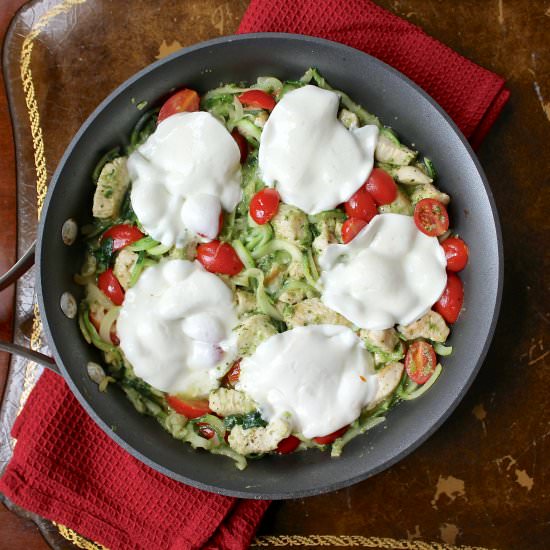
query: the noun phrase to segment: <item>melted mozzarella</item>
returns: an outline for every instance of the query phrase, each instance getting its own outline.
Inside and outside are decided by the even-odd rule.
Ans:
[[[284,95],[274,108],[262,131],[259,152],[259,165],[262,177],[268,186],[276,186],[284,202],[295,206],[310,214],[332,209],[349,199],[366,180],[372,170],[378,131],[377,126],[366,126],[351,131],[347,130],[337,118],[339,99],[338,94],[311,85],[307,85]]]
[[[117,330],[122,350],[134,369],[135,374],[157,389],[171,393],[183,393],[190,396],[203,396],[217,386],[215,367],[224,357],[233,353],[232,329],[237,323],[231,291],[220,278],[206,271],[199,263],[182,260],[171,260],[146,269],[135,286],[127,291],[117,322]]]
[[[331,244],[320,258],[322,293],[322,300],[326,305],[339,313],[361,328],[379,330],[391,327],[398,323],[406,325],[416,320],[426,313],[442,294],[447,281],[445,256],[437,238],[428,236],[418,230],[412,217],[398,214],[381,214],[374,217],[370,223],[347,245]]]
[[[293,426],[293,431],[300,432],[307,437],[325,436],[354,421],[359,415],[362,409],[372,401],[377,391],[378,382],[374,373],[372,357],[355,333],[350,328],[334,325],[311,325],[296,328],[273,336],[260,344],[252,356],[241,360],[240,376],[237,388],[252,397],[260,406],[263,417],[270,421],[282,417],[287,417]]]
[[[219,215],[222,208],[231,212],[241,198],[240,177],[240,153],[235,141],[221,123],[208,112],[183,112],[171,116],[161,122],[154,133],[128,158],[128,169],[132,183],[131,200],[133,209],[148,234],[168,246],[176,245],[181,247],[197,235],[213,238],[217,235],[219,227]]]

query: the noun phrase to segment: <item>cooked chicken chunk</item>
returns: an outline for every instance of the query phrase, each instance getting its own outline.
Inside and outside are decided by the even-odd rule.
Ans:
[[[277,214],[272,218],[271,223],[273,227],[276,238],[285,240],[299,246],[309,244],[311,237],[308,221],[306,214],[297,208],[281,203],[278,210]]]
[[[126,249],[122,249],[118,253],[114,263],[113,272],[115,276],[119,281],[122,287],[126,290],[129,288],[133,270],[138,258],[138,254]]]
[[[277,330],[271,322],[269,316],[262,314],[257,314],[247,317],[235,330],[237,337],[237,345],[239,356],[247,356],[252,354],[256,349],[259,344],[271,336],[277,334]]]
[[[282,418],[269,423],[266,427],[259,427],[247,429],[243,429],[243,427],[238,425],[233,428],[228,438],[228,442],[231,448],[237,452],[244,455],[255,453],[262,453],[271,451],[277,448],[279,442],[290,435],[290,426]]]
[[[442,316],[438,313],[432,310],[431,310],[418,320],[406,326],[399,325],[398,330],[408,341],[416,338],[425,338],[437,342],[445,342],[450,332],[450,330]]]
[[[384,135],[380,133],[375,151],[375,157],[378,162],[396,165],[407,165],[416,157],[416,153],[405,146],[397,143],[393,141]]]
[[[127,157],[119,157],[108,163],[103,167],[98,180],[93,202],[93,216],[97,218],[112,218],[117,217],[125,194],[130,182],[127,167]]]
[[[383,352],[390,353],[394,350],[399,341],[398,335],[394,328],[390,328],[383,330],[373,330],[361,329],[359,332],[359,337],[366,341],[367,345]]]
[[[368,408],[372,409],[374,408],[388,397],[394,392],[400,382],[403,373],[404,367],[403,363],[399,362],[392,362],[394,363],[389,363],[376,374],[378,382],[378,387],[374,398]]]
[[[255,402],[245,394],[239,391],[232,389],[220,388],[211,392],[209,396],[209,403],[210,409],[221,416],[225,416],[239,414],[245,414],[253,411],[257,409]]]
[[[285,311],[285,321],[290,329],[299,326],[303,326],[319,324],[331,324],[347,326],[353,325],[341,315],[323,304],[319,298],[311,298],[299,303]]]

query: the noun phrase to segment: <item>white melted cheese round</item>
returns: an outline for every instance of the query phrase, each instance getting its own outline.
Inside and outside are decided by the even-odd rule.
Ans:
[[[206,271],[199,263],[182,260],[170,260],[148,268],[143,273],[134,287],[127,291],[117,322],[117,331],[124,354],[133,367],[135,374],[157,389],[170,393],[181,393],[191,396],[203,396],[219,385],[214,367],[227,356],[234,353],[232,331],[237,322],[231,291],[219,277]]]
[[[415,321],[427,312],[442,294],[447,282],[445,256],[437,238],[428,236],[417,229],[413,217],[389,213],[375,216],[367,226],[348,244],[330,244],[320,258],[322,294],[321,298],[325,305],[338,312],[360,328],[379,330],[390,328],[397,323],[405,325]]]
[[[307,85],[284,95],[274,108],[262,131],[259,152],[259,165],[262,178],[267,185],[276,188],[284,202],[297,207],[310,214],[332,209],[349,199],[366,180],[373,168],[374,152],[378,136],[378,127],[369,125],[350,131],[337,119],[339,100],[338,94],[311,85]]]
[[[240,175],[240,153],[237,144],[223,125],[208,112],[183,112],[171,116],[161,122],[153,134],[128,158],[128,170],[132,182],[131,201],[133,209],[147,233],[165,245],[182,247],[197,235],[213,239],[218,233],[221,208],[232,212],[241,198]]]
[[[272,336],[260,344],[253,355],[241,361],[240,376],[237,388],[251,396],[259,405],[263,416],[267,421],[288,416],[294,432],[300,432],[308,438],[327,435],[354,421],[365,406],[375,398],[378,384],[374,371],[372,356],[364,347],[357,335],[350,328],[334,325],[312,325],[297,328]]]

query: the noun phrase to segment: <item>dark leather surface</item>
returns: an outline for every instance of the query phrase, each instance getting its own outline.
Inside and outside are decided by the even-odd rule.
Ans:
[[[383,0],[378,3],[415,23],[462,54],[506,77],[513,97],[478,153],[494,192],[503,227],[505,254],[505,290],[500,322],[485,365],[461,405],[439,431],[416,452],[391,469],[352,488],[319,497],[273,504],[262,524],[260,535],[357,535],[444,542],[504,549],[521,548],[545,549],[550,545],[550,482],[546,473],[550,449],[550,409],[547,396],[549,303],[545,278],[548,268],[548,201],[550,154],[550,62],[548,51],[549,6],[544,1],[489,2],[441,0]],[[202,0],[152,2],[144,0],[86,0],[51,19],[33,42],[31,67],[40,117],[48,174],[52,173],[67,143],[91,110],[119,83],[172,48],[234,32],[247,4],[243,1]],[[17,150],[19,250],[33,240],[36,224],[36,172],[28,113],[20,75],[21,47],[33,24],[59,2],[40,0],[32,2],[17,15],[6,44],[4,67],[14,121]],[[27,342],[34,295],[29,276],[19,288],[16,313],[17,340]]]

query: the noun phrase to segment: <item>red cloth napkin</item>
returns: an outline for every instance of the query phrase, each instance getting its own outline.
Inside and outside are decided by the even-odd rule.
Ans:
[[[102,432],[83,410],[60,377],[46,371],[41,378],[13,428],[13,435],[18,440],[13,458],[0,481],[0,489],[13,501],[23,507],[62,524],[112,549],[184,549],[203,548],[237,550],[247,547],[269,502],[239,500],[203,492],[176,482],[151,469],[130,456]],[[389,13],[367,0],[349,0],[344,4],[337,0],[252,0],[238,32],[281,31],[315,35],[341,42],[368,52],[402,71],[434,97],[455,121],[474,146],[478,145],[498,115],[509,95],[501,78],[465,59],[412,25]]]
[[[342,43],[363,51],[394,67],[407,76],[432,96],[457,124],[474,148],[478,147],[509,98],[509,91],[504,88],[504,79],[468,60],[426,34],[418,27],[392,14],[368,0],[348,0],[344,2],[337,0],[252,0],[239,28],[238,33],[271,32],[288,32],[321,37]]]
[[[46,371],[41,377],[13,427],[12,433],[17,442],[14,455],[0,481],[0,490],[18,505],[71,528],[80,534],[113,549],[168,550],[206,549],[241,550],[249,545],[260,519],[269,505],[269,501],[240,500],[204,492],[177,482],[159,473],[135,459],[110,439],[91,419],[77,401],[60,376]]]

